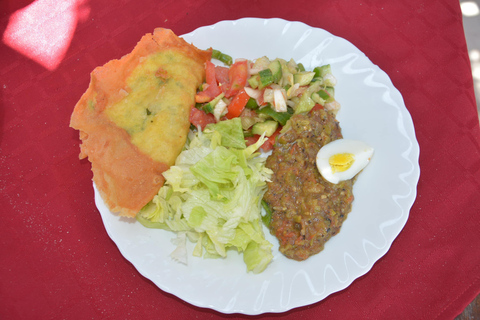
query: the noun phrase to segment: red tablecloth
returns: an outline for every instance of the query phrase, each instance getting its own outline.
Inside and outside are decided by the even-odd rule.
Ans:
[[[473,84],[458,0],[354,1],[284,1],[124,0],[118,1],[94,0],[40,0],[34,1],[2,0],[0,4],[2,40],[0,55],[0,210],[2,214],[0,249],[0,319],[187,319],[246,318],[241,315],[223,315],[211,310],[194,307],[159,289],[124,259],[106,233],[93,199],[90,163],[78,160],[79,146],[78,133],[68,127],[69,118],[75,104],[87,87],[93,68],[130,51],[142,35],[158,27],[170,28],[177,34],[187,33],[198,27],[245,17],[277,17],[322,28],[353,43],[388,74],[401,93],[412,116],[420,146],[421,177],[418,186],[418,195],[407,223],[387,254],[376,263],[371,271],[348,287],[318,303],[281,314],[265,314],[254,318],[357,319],[453,319],[480,291],[480,132],[474,97]]]

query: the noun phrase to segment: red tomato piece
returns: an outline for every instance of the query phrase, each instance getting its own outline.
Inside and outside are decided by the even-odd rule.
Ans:
[[[235,96],[232,100],[228,106],[228,112],[226,115],[226,119],[231,119],[240,116],[240,115],[245,108],[246,105],[250,97],[245,91],[244,89],[241,89]]]
[[[268,140],[263,144],[262,145],[260,148],[262,151],[267,152],[273,149],[273,144]]]
[[[275,143],[275,140],[278,135],[279,135],[281,128],[278,128],[264,143],[260,148],[265,152],[272,150]]]
[[[196,103],[201,103],[208,102],[212,100],[219,95],[223,91],[219,87],[217,83],[215,71],[215,66],[211,61],[207,61],[205,66],[206,76],[206,82],[208,85],[206,89],[196,94],[195,99]]]
[[[325,108],[323,106],[319,104],[314,104],[316,105],[312,108],[310,112],[313,112],[315,110],[320,110]]]
[[[229,69],[230,68],[221,66],[216,66],[215,69],[215,74],[217,82],[223,85],[228,84],[229,80],[229,75],[228,77]]]
[[[214,97],[210,96],[212,95],[208,93],[210,92],[202,91],[195,95],[195,102],[198,103],[203,103],[210,102]]]
[[[217,86],[217,83],[215,71],[215,65],[210,61],[206,61],[205,67],[206,75],[206,82],[209,86]]]
[[[281,130],[279,127],[272,136],[268,137],[268,139],[264,142],[260,148],[262,151],[267,152],[273,149],[273,148],[275,141],[276,135],[277,137]],[[260,137],[260,135],[253,135],[255,136],[247,137],[245,139],[247,147],[257,142]]]
[[[209,102],[219,95],[222,91],[218,86],[215,88],[209,86],[206,90],[202,91],[195,95],[195,102],[198,103],[202,103]]]
[[[203,111],[193,107],[190,112],[189,119],[190,123],[197,127],[199,126],[203,129],[201,130],[205,129],[206,125],[210,124],[211,123],[216,123],[216,120],[213,114],[208,114]]]
[[[238,93],[242,89],[245,87],[247,81],[248,75],[248,68],[247,61],[243,60],[235,63],[231,66],[229,72],[228,72],[230,87],[225,94],[226,97],[231,97]]]
[[[257,142],[260,137],[259,135],[253,135],[255,136],[245,137],[245,140],[246,146],[249,146]]]
[[[265,102],[264,99],[264,94],[266,89],[271,87],[267,87],[263,89],[262,88],[261,93],[258,99],[257,100],[258,105],[261,106],[263,106],[269,104]]]

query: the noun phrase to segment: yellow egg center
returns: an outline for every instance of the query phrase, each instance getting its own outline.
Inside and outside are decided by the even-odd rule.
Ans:
[[[354,162],[355,161],[354,156],[353,154],[349,153],[338,153],[340,154],[335,154],[330,157],[329,159],[329,163],[332,169],[332,173],[339,172],[343,172],[349,169]]]

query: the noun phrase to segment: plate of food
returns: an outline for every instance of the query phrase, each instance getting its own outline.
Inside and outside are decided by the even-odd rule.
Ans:
[[[170,30],[160,29],[144,37],[131,53],[93,71],[91,84],[77,105],[70,125],[81,132],[81,155],[92,162],[96,203],[107,232],[122,254],[143,275],[163,290],[193,305],[228,313],[256,314],[285,311],[317,302],[346,287],[369,270],[388,250],[404,226],[415,198],[419,174],[419,149],[412,120],[401,95],[386,74],[351,43],[322,29],[280,19],[244,18],[203,27],[177,38]]]

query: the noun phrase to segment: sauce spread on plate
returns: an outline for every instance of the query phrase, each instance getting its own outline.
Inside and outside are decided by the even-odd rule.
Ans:
[[[280,246],[279,250],[287,257],[296,260],[304,260],[322,250],[326,241],[339,232],[342,224],[351,210],[353,195],[352,191],[353,179],[334,184],[327,181],[320,175],[316,166],[316,155],[322,146],[332,141],[342,138],[340,126],[333,113],[320,107],[316,107],[307,114],[298,114],[291,117],[289,130],[278,136],[271,155],[267,160],[266,166],[274,172],[263,200],[268,203],[272,213],[270,224],[270,232],[278,238]]]

